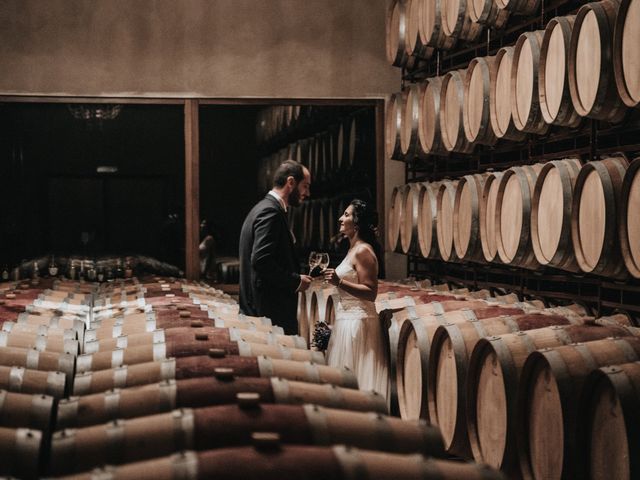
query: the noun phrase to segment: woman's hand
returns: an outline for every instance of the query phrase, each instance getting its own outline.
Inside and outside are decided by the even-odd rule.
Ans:
[[[324,279],[328,282],[336,286],[338,286],[339,282],[340,282],[340,278],[335,271],[335,269],[327,268],[324,272]]]

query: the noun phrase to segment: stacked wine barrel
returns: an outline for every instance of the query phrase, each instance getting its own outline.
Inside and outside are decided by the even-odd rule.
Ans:
[[[640,226],[635,213],[640,206],[640,158],[630,163],[624,155],[616,154],[583,164],[578,158],[561,159],[540,164],[518,166],[503,171],[469,175],[456,179],[402,185],[394,188],[388,220],[387,245],[397,252],[453,262],[497,263],[531,269],[550,266],[570,272],[581,272],[622,279],[630,275],[640,279]]]
[[[640,102],[640,74],[637,49],[639,25],[637,0],[605,0],[582,5],[575,15],[551,18],[544,29],[524,32],[513,45],[502,46],[494,55],[474,58],[465,69],[451,71],[407,86],[403,91],[393,94],[387,108],[386,123],[387,158],[408,161],[433,155],[472,154],[478,145],[495,145],[497,141],[509,142],[545,135],[551,126],[576,127],[586,118],[616,123],[622,121],[630,108],[637,107]],[[528,15],[539,11],[539,1],[445,0],[394,0],[390,6],[387,29],[387,57],[393,65],[410,69],[421,62],[432,61],[433,49],[450,50],[459,41],[475,40],[483,27],[499,28],[511,14]]]
[[[307,350],[307,344],[300,336],[288,336],[266,318],[240,316],[237,303],[227,295],[203,284],[158,277],[140,281],[135,278],[101,284],[48,279],[0,284],[0,317],[2,324],[0,355],[0,396],[1,474],[24,478],[69,475],[82,479],[104,474],[140,478],[157,478],[158,472],[170,472],[181,478],[251,478],[259,474],[273,479],[295,474],[305,478],[325,478],[328,470],[334,478],[348,478],[353,468],[370,472],[364,478],[376,478],[381,470],[393,472],[394,478],[420,478],[424,470],[440,472],[442,478],[502,478],[496,473],[475,465],[462,466],[436,458],[444,456],[440,432],[423,421],[407,421],[387,416],[386,400],[374,392],[358,391],[355,375],[347,369],[326,367],[323,352]]]
[[[372,141],[370,134],[372,120],[366,111],[350,113],[340,119],[328,123],[322,119],[318,121],[322,128],[311,135],[295,140],[266,157],[261,159],[258,177],[258,186],[260,191],[265,192],[271,188],[273,174],[279,165],[287,159],[291,159],[303,164],[309,169],[313,183],[317,185],[339,181],[341,177],[355,175],[372,160]],[[293,122],[285,127],[284,124],[277,124],[271,136],[265,137],[258,135],[258,141],[266,142],[277,136],[296,138],[296,131],[303,132],[316,129],[308,125],[300,131],[301,126]],[[287,107],[271,107],[264,110],[262,115],[273,110]],[[312,123],[311,115],[304,116],[306,124]],[[258,117],[258,128],[265,121]]]
[[[632,327],[627,316],[620,314],[595,319],[583,306],[573,304],[551,308],[536,300],[521,302],[513,295],[491,297],[487,291],[448,291],[440,287],[383,283],[376,304],[382,320],[390,321],[389,333],[394,400],[403,419],[424,419],[440,427],[447,453],[502,469],[511,478],[588,478],[599,478],[613,471],[618,478],[635,478],[638,463],[632,453],[637,445],[638,368],[640,357],[640,329]]]

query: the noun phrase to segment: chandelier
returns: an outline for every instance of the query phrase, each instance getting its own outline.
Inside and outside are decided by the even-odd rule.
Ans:
[[[102,124],[103,121],[115,119],[119,114],[122,108],[122,105],[112,104],[71,104],[67,106],[69,111],[75,119],[86,121],[90,124],[93,123]]]

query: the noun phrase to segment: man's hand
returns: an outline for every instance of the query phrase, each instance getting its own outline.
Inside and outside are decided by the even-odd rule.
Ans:
[[[300,284],[296,292],[302,292],[307,290],[310,286],[312,281],[312,277],[308,275],[300,275]]]

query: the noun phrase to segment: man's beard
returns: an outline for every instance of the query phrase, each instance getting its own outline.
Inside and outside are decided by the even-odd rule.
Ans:
[[[288,200],[288,204],[291,206],[296,207],[300,205],[300,194],[296,185],[296,187],[290,194]]]

